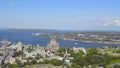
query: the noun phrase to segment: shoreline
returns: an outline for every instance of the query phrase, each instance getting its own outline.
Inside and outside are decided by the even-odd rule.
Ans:
[[[98,42],[92,41],[85,41],[79,40],[69,39],[65,39],[55,38],[58,40],[63,40],[68,41],[81,42],[91,43],[95,43],[106,44],[120,44],[120,41],[119,43],[117,42],[104,42],[96,41]],[[50,38],[51,37],[47,37],[39,36],[38,37],[46,38]]]
[[[82,42],[95,43],[108,44],[120,44],[120,43],[116,42],[118,43],[114,42],[98,42],[100,41],[96,42],[92,41],[87,41],[75,40],[71,40],[67,39],[67,41],[73,41]],[[59,40],[63,40],[65,39],[61,39]]]

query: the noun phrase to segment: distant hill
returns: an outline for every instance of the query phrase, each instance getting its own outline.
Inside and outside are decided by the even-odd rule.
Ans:
[[[36,32],[40,33],[38,32],[49,33],[60,33],[73,32],[71,31],[62,30],[58,30],[46,29],[7,29],[8,31],[19,32],[34,32],[38,33]]]

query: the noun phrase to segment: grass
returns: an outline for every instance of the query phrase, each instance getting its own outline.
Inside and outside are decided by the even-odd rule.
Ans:
[[[114,64],[118,62],[120,62],[120,58],[119,60],[114,60],[110,61],[110,64]]]

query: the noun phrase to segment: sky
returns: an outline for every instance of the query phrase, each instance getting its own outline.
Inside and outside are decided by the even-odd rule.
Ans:
[[[114,31],[120,31],[120,0],[0,0],[0,28],[9,28],[26,29],[48,29],[65,30],[93,30]]]

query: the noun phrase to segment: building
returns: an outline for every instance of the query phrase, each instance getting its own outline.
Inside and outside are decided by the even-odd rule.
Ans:
[[[76,53],[79,53],[77,52],[82,51],[84,54],[85,56],[87,54],[86,49],[83,47],[81,47],[77,48],[73,47],[73,51]]]
[[[15,51],[15,50],[9,47],[0,47],[0,52],[1,54],[2,52],[3,56],[9,55],[13,56]]]
[[[13,42],[9,42],[7,39],[3,39],[3,41],[0,41],[0,46],[3,47],[1,46],[7,47],[13,44],[11,43]]]
[[[50,42],[47,46],[47,50],[55,52],[53,51],[56,51],[59,47],[59,46],[55,39],[53,37],[50,41]]]
[[[17,51],[22,51],[22,42],[18,42],[17,47]]]

